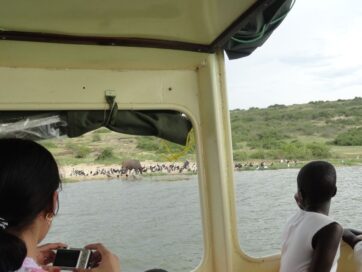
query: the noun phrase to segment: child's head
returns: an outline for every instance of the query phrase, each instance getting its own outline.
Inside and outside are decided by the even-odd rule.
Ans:
[[[303,166],[299,172],[297,179],[298,188],[298,192],[302,198],[302,202],[305,204],[314,205],[322,204],[329,201],[333,197],[334,197],[337,191],[336,182],[336,171],[333,165],[327,162],[323,161],[313,161]]]
[[[52,217],[56,214],[58,205],[57,200],[57,190],[60,186],[60,179],[57,165],[53,157],[50,152],[40,145],[32,141],[17,139],[0,139],[0,271],[13,271],[20,267],[27,251],[24,242],[17,237],[17,234],[21,233],[26,230],[36,222],[41,222],[39,229],[40,230],[39,239],[43,239],[49,229]]]

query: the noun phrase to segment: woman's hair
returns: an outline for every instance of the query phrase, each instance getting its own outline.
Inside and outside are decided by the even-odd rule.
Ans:
[[[0,139],[0,271],[13,271],[20,268],[27,253],[26,245],[21,239],[12,234],[12,233],[21,231],[32,224],[39,213],[43,211],[52,213],[56,213],[53,198],[54,192],[59,188],[61,184],[57,165],[51,153],[41,145],[29,140],[15,139]]]

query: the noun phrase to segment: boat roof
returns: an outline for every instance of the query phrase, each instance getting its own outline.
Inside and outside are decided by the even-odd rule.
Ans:
[[[138,0],[128,1],[110,0],[106,1],[92,0],[82,0],[74,1],[66,0],[49,2],[45,0],[0,0],[1,5],[0,14],[0,66],[11,67],[115,69],[185,69],[198,67],[207,54],[214,53],[219,49],[223,49],[234,34],[249,23],[251,18],[255,17],[266,8],[281,5],[289,0],[169,0]]]
[[[224,0],[135,0],[131,1],[125,0],[110,0],[106,1],[92,0],[82,0],[74,1],[68,0],[56,1],[36,0],[32,1],[22,0],[3,1],[0,13],[0,26],[4,29],[23,31],[79,35],[100,37],[104,36],[138,38],[176,41],[206,45],[211,43],[242,14],[256,2],[255,0],[230,1]]]

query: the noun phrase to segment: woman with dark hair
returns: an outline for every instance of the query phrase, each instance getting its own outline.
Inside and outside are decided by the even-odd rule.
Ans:
[[[0,139],[0,272],[16,271],[33,272],[44,271],[41,266],[51,263],[54,256],[53,250],[66,246],[61,243],[50,244],[38,247],[39,243],[43,240],[51,227],[52,221],[58,210],[58,189],[62,186],[57,165],[50,152],[40,145],[32,141],[19,139]],[[100,244],[95,244],[87,247],[98,251],[102,259],[98,267],[89,271],[110,272],[120,272],[119,259]],[[54,268],[43,268],[54,272]]]

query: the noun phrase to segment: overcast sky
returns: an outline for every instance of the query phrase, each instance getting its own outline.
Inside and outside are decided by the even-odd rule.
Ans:
[[[275,104],[283,104],[287,105],[305,103],[309,101],[347,99],[362,95],[362,1],[358,0],[297,0],[293,8],[287,17],[266,42],[263,46],[255,50],[253,54],[248,57],[231,61],[227,61],[226,66],[230,109],[257,107],[263,108]]]

